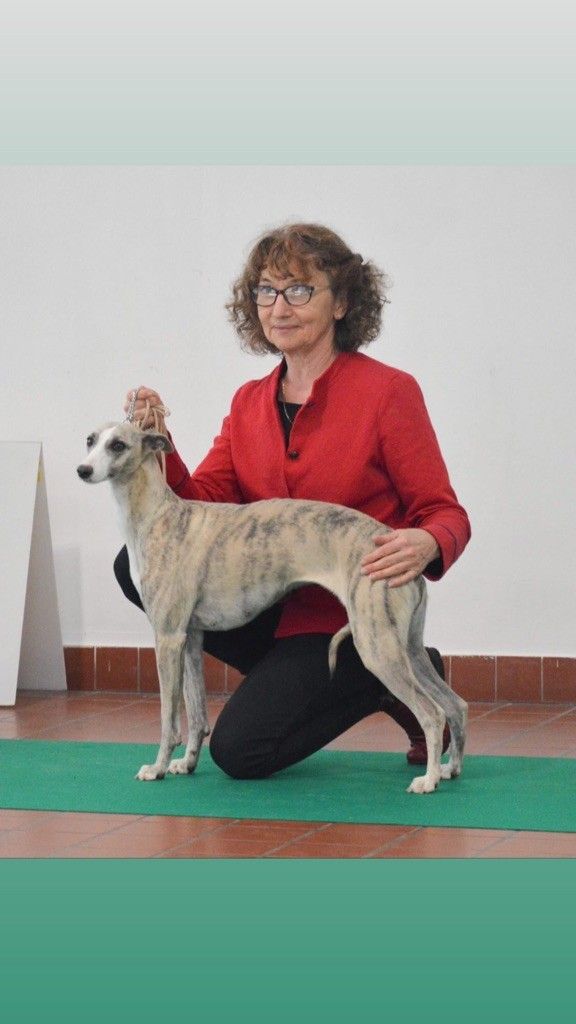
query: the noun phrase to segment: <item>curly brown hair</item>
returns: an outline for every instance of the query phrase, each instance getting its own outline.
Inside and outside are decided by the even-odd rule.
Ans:
[[[264,267],[275,271],[281,276],[287,276],[296,270],[306,281],[312,268],[326,272],[335,298],[346,300],[347,310],[343,318],[335,321],[335,345],[338,351],[355,351],[374,340],[379,335],[383,306],[387,303],[386,292],[388,281],[385,274],[369,261],[364,261],[361,255],[354,253],[336,233],[322,225],[302,223],[284,225],[264,233],[253,246],[241,275],[232,285],[232,300],[226,304],[230,319],[242,341],[243,347],[255,353],[277,353],[278,349],[266,339],[260,323],[252,289],[259,281]]]

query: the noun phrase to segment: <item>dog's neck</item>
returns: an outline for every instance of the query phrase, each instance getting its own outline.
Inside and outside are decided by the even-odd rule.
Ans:
[[[127,480],[120,477],[109,480],[119,509],[121,521],[126,537],[130,538],[139,533],[147,530],[162,508],[171,492],[164,481],[160,468],[154,456],[150,456],[144,460],[133,474]]]

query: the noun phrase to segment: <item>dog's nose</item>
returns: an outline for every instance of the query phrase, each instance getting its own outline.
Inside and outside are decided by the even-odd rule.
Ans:
[[[93,467],[86,465],[81,465],[77,467],[77,472],[81,479],[86,480],[90,478],[93,474]]]

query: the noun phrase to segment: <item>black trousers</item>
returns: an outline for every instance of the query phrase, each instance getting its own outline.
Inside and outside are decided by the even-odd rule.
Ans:
[[[274,636],[280,613],[280,606],[276,605],[264,612],[245,626],[227,631],[204,633],[204,650],[243,673],[246,677],[221,711],[211,736],[210,749],[213,759],[223,771],[235,778],[262,778],[303,759],[324,746],[363,718],[377,711],[385,711],[405,729],[411,739],[421,737],[422,730],[413,714],[381,684],[379,679],[365,668],[350,637],[340,644],[335,675],[330,679],[327,654],[331,636],[324,634],[306,634],[278,639]],[[139,607],[144,607],[131,579],[127,549],[123,547],[114,563],[115,575],[126,597]],[[428,652],[437,670],[443,675],[443,665],[437,651]]]

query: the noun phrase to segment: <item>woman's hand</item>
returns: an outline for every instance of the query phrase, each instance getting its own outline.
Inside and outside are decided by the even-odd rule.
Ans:
[[[151,407],[156,406],[165,406],[162,400],[157,392],[143,386],[138,388],[137,400],[134,406],[132,420],[138,423],[143,430],[154,425],[154,419],[151,411]],[[130,412],[133,390],[127,394],[123,408],[125,413]],[[147,402],[150,407],[150,412],[146,418],[146,408]]]
[[[361,564],[361,572],[374,580],[387,580],[389,587],[394,588],[410,582],[423,572],[427,565],[440,555],[440,549],[434,537],[424,529],[401,529],[374,536],[375,550],[363,558]]]

